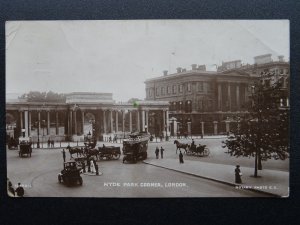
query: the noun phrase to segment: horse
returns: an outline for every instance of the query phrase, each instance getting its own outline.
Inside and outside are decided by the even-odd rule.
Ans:
[[[176,153],[177,155],[177,150],[180,149],[184,149],[186,154],[187,152],[188,144],[180,143],[179,141],[175,140],[174,143],[174,145],[175,143],[177,148],[176,149]]]
[[[68,149],[70,154],[70,158],[74,158],[73,157],[72,155],[76,153],[77,154],[77,158],[79,153],[80,156],[82,156],[84,152],[83,153],[83,149],[77,148],[73,148],[68,145],[66,148]]]

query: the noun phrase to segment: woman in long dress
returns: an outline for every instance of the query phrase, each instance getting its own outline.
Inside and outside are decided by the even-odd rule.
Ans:
[[[90,163],[91,171],[92,173],[96,173],[95,165],[94,164],[93,160],[91,160]]]

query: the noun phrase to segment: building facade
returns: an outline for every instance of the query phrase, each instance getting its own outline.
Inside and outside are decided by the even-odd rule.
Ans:
[[[223,134],[230,131],[230,126],[237,126],[236,122],[238,118],[247,116],[247,111],[250,97],[252,93],[251,88],[255,82],[260,82],[271,85],[279,79],[283,79],[285,88],[288,88],[289,72],[289,63],[284,61],[280,56],[278,61],[272,61],[271,54],[260,56],[255,57],[255,64],[251,65],[243,65],[240,60],[224,62],[218,67],[217,71],[206,71],[206,67],[203,65],[198,66],[194,63],[190,71],[179,67],[176,73],[168,75],[166,70],[162,76],[146,80],[146,100],[157,101],[168,101],[170,104],[170,127],[171,135],[182,134],[190,134],[194,135],[207,134]],[[283,104],[288,104],[288,96],[287,94]]]
[[[128,132],[139,131],[147,131],[159,135],[163,133],[168,126],[168,115],[169,103],[164,101],[148,101],[138,100],[133,102],[117,103],[113,100],[111,93],[103,93],[75,92],[66,95],[66,103],[44,102],[12,101],[6,101],[6,128],[8,137],[31,137],[32,141],[36,143],[38,135],[41,141],[54,140],[83,140],[84,136],[90,133],[94,135],[99,139],[105,135],[117,134],[121,136]]]

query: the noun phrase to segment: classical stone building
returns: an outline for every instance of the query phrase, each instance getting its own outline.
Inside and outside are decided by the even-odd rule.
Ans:
[[[133,102],[117,103],[113,100],[111,93],[103,93],[75,92],[66,95],[66,103],[46,102],[29,102],[25,100],[10,100],[6,102],[6,128],[8,136],[15,137],[23,136],[26,137],[31,137],[32,141],[36,142],[38,134],[41,141],[54,140],[65,140],[71,138],[74,140],[82,140],[86,134],[95,132],[95,136],[99,139],[104,135],[117,134],[121,136],[133,131],[147,131],[160,135],[169,127],[168,122],[168,115],[169,103],[165,101],[148,101],[138,100]]]
[[[170,104],[170,125],[171,135],[176,135],[176,133],[197,135],[201,134],[217,134],[229,132],[230,126],[237,126],[236,122],[238,118],[247,116],[248,100],[252,93],[251,88],[255,82],[262,82],[271,84],[280,79],[284,79],[284,85],[288,88],[289,72],[289,62],[284,62],[283,57],[280,56],[278,61],[272,61],[270,54],[255,57],[255,63],[252,65],[243,65],[241,60],[237,60],[228,62],[224,62],[218,67],[217,71],[206,71],[205,65],[198,66],[194,63],[190,71],[179,67],[176,73],[170,75],[166,70],[162,76],[146,80],[146,100],[157,101],[168,101]],[[284,104],[288,104],[288,96],[285,97]]]

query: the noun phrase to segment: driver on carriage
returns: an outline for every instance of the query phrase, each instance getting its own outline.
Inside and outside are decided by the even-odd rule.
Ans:
[[[196,146],[194,140],[195,139],[192,139],[191,148],[197,147]]]

